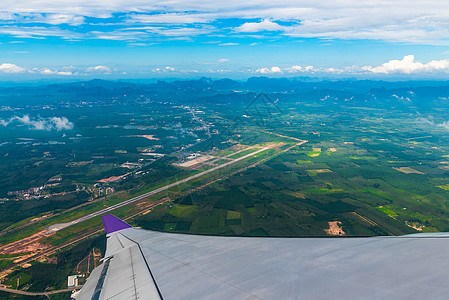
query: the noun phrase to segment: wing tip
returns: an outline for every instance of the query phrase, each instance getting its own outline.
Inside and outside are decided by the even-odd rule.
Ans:
[[[108,234],[124,229],[128,228],[132,228],[132,226],[111,214],[108,214],[101,217],[106,231],[106,234]]]

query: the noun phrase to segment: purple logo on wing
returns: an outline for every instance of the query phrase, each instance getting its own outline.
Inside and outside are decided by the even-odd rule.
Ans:
[[[106,231],[106,234],[108,234],[124,229],[128,228],[132,228],[132,226],[119,219],[113,215],[112,214],[108,214],[101,217]]]

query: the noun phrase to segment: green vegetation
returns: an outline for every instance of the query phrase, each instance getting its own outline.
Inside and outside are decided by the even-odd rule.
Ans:
[[[228,210],[227,215],[227,219],[240,219],[241,215],[239,212]]]
[[[328,221],[340,220],[347,235],[395,235],[417,232],[417,228],[427,231],[449,231],[449,207],[447,203],[449,196],[445,188],[448,169],[440,168],[439,160],[448,149],[428,134],[410,147],[407,139],[419,135],[422,129],[411,127],[406,113],[379,109],[358,111],[340,108],[331,116],[324,105],[296,107],[286,103],[288,114],[270,122],[267,127],[288,119],[290,126],[278,126],[275,130],[276,134],[309,140],[308,144],[295,148],[264,163],[186,196],[174,199],[175,205],[159,209],[144,216],[136,218],[135,222],[144,228],[164,230],[166,224],[171,224],[170,231],[175,231],[205,234],[302,236],[306,235],[323,236]],[[178,205],[193,207],[189,213],[179,213]],[[246,136],[259,135],[258,131],[245,128]],[[301,117],[292,122],[289,114],[294,115],[297,109]],[[239,213],[240,217],[235,219],[228,217],[231,211]],[[305,130],[316,131],[319,125],[319,135],[312,133],[304,134]],[[322,126],[336,119],[340,120],[332,126]],[[381,123],[373,122],[378,116],[385,120]],[[432,134],[441,137],[436,129]],[[394,127],[401,131],[390,131]],[[229,116],[222,112],[222,117]]]
[[[31,296],[15,294],[6,292],[0,291],[0,299],[9,300],[46,300],[49,299],[45,296]],[[70,297],[70,294],[66,294],[65,296],[68,297],[66,296]],[[52,299],[58,299],[56,298],[49,298]],[[69,298],[64,298],[67,299]]]
[[[229,156],[229,158],[236,159],[244,156],[254,152],[258,150],[259,149],[247,149],[245,150],[244,150],[240,152],[233,155]]]
[[[393,218],[398,216],[398,214],[391,210],[386,207],[382,206],[378,207],[377,209],[385,213],[391,217],[393,217]]]
[[[446,185],[440,185],[436,187],[438,187],[444,190],[445,190],[449,191],[449,184],[444,184]]]
[[[297,162],[299,165],[306,164],[313,164],[312,161],[308,160],[297,160]]]
[[[177,85],[175,94],[165,93],[168,85],[146,98],[146,91],[141,91],[132,99],[102,98],[83,96],[72,103],[53,104],[50,111],[33,107],[19,107],[24,114],[64,115],[75,124],[74,129],[62,132],[30,130],[24,126],[6,127],[0,133],[0,231],[0,245],[6,244],[31,235],[54,223],[67,222],[213,167],[206,164],[200,169],[178,168],[175,164],[203,155],[217,156],[215,163],[219,165],[256,151],[259,147],[277,143],[282,144],[215,172],[169,189],[148,199],[147,204],[163,199],[170,199],[144,215],[128,220],[131,224],[155,230],[201,234],[251,236],[325,236],[330,221],[340,221],[343,229],[349,236],[398,235],[419,232],[449,231],[449,173],[447,128],[431,124],[441,124],[447,120],[448,103],[427,98],[422,102],[404,103],[382,96],[371,99],[379,91],[373,88],[357,100],[350,100],[356,88],[352,85],[335,94],[334,100],[322,100],[324,91],[318,88],[300,96],[294,89],[269,94],[280,101],[257,103],[253,92],[235,93],[228,90],[212,95],[207,88],[193,93]],[[90,240],[58,253],[58,263],[34,262],[31,267],[15,271],[6,282],[14,287],[20,275],[19,287],[38,291],[63,287],[67,276],[92,247],[100,247]],[[41,242],[56,246],[103,228],[99,216],[46,237]],[[123,219],[144,210],[144,206],[135,203],[112,212]],[[0,255],[0,269],[11,265],[10,255]],[[0,111],[0,119],[9,120],[16,112],[6,109]],[[193,117],[192,109],[205,112],[197,115],[201,120]],[[19,192],[34,187],[39,188],[39,192]],[[423,116],[429,116],[432,122],[422,121]],[[48,275],[41,280],[36,274]],[[91,102],[80,102],[85,97]]]
[[[7,277],[5,284],[10,285],[12,288],[19,289],[27,287],[27,291],[33,292],[39,292],[47,290],[55,290],[67,288],[67,276],[73,274],[74,269],[79,262],[88,255],[92,248],[98,248],[104,256],[106,237],[102,234],[101,234],[82,241],[68,250],[56,254],[56,264],[35,262],[28,268],[16,270]],[[19,282],[19,286],[17,286],[17,282]]]

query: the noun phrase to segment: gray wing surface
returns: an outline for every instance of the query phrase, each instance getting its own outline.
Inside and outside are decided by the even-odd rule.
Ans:
[[[114,299],[118,300],[133,299],[162,299],[161,296],[139,244],[129,239],[121,233],[117,232],[109,235],[107,239],[107,250],[102,264],[94,270],[85,285],[77,296],[77,299]]]
[[[299,299],[449,299],[449,233],[416,234],[396,237],[340,238],[259,238],[202,236],[156,232],[127,227],[109,235],[104,263],[95,269],[77,299]],[[98,285],[104,265],[109,261],[109,267],[105,274],[104,284],[98,298],[93,298],[92,287]],[[113,298],[121,292],[127,297]],[[137,291],[133,293],[132,280]],[[126,251],[131,254],[117,255]]]

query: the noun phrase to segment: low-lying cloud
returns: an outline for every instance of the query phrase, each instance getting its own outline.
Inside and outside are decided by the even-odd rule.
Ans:
[[[6,62],[8,63],[0,63],[0,73],[9,74],[33,74],[50,75],[69,76],[73,76],[80,75],[78,76],[99,75],[108,75],[118,70],[103,65],[99,65],[85,68],[79,67],[70,66],[56,67],[51,68],[49,67],[41,67],[29,68],[23,67],[12,63]]]
[[[64,130],[70,130],[74,128],[74,124],[67,119],[69,118],[63,117],[57,117],[41,118],[43,117],[32,118],[28,115],[25,115],[21,117],[17,116],[14,116],[6,120],[4,119],[0,119],[0,125],[5,127],[10,126],[26,126],[30,129],[35,130],[44,130],[48,131],[55,130],[59,131]]]
[[[284,74],[292,76],[295,74],[334,75],[368,76],[379,77],[385,76],[386,77],[406,75],[425,76],[432,76],[445,75],[449,74],[449,59],[433,60],[427,62],[423,62],[416,60],[414,55],[406,55],[401,59],[391,59],[379,65],[361,65],[339,66],[316,66],[305,64],[301,65],[294,61],[291,65],[263,65],[259,67],[249,67],[244,69],[238,70],[234,67],[230,72],[245,73],[257,73],[267,75],[280,76]],[[51,68],[47,67],[42,67],[28,68],[9,63],[0,63],[0,75],[29,74],[52,76],[108,76],[118,74],[126,74],[115,68],[103,65],[99,65],[88,67],[75,66],[55,67]],[[150,65],[146,73],[177,73],[181,74],[196,73],[221,73],[221,70],[197,70],[180,67],[165,66],[155,66],[151,69]],[[219,46],[238,46],[238,43],[223,43],[217,42]],[[216,59],[216,63],[222,64],[230,61],[226,58]]]
[[[427,63],[423,63],[416,61],[414,55],[408,55],[404,56],[402,60],[391,60],[379,66],[375,67],[367,66],[363,68],[366,70],[375,73],[389,74],[390,73],[403,73],[408,74],[422,72],[433,72],[440,71],[449,72],[449,60],[433,60]]]
[[[416,123],[419,125],[421,125],[435,127],[441,128],[446,130],[449,131],[449,121],[444,121],[440,123],[439,122],[435,122],[433,117],[427,117],[429,118],[422,117],[420,117],[416,119]]]
[[[99,74],[97,73],[110,74],[112,72],[111,68],[101,65],[97,65],[99,66],[90,67],[85,70],[89,73],[94,73]]]
[[[378,66],[347,66],[338,68],[332,67],[320,68],[312,66],[305,66],[295,65],[283,68],[276,66],[259,68],[255,70],[256,73],[265,74],[280,74],[304,72],[313,73],[339,74],[362,75],[370,75],[368,74],[378,75],[419,74],[426,74],[449,73],[449,60],[435,60],[425,63],[416,61],[414,55],[406,55],[400,60],[394,59],[382,64]]]
[[[260,22],[248,22],[236,28],[235,29],[236,32],[251,33],[265,31],[280,31],[285,30],[285,27],[278,24],[267,19],[264,20]]]
[[[0,72],[11,74],[12,73],[23,73],[27,71],[26,69],[21,67],[14,64],[8,63],[2,63],[4,64],[0,64]]]

